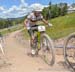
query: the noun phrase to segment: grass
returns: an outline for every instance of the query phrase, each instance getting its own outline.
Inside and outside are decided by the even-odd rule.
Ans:
[[[56,39],[67,36],[68,35],[73,32],[75,32],[75,13],[70,13],[72,14],[67,14],[66,16],[62,16],[49,20],[49,22],[53,24],[53,27],[49,28],[47,28],[47,33],[51,38]],[[23,31],[22,31],[26,39],[30,38],[29,37],[29,36],[26,30],[25,30]]]
[[[50,20],[50,21],[53,25],[54,26],[50,29],[47,29],[47,33],[53,38],[56,39],[66,36],[71,33],[74,32],[75,32],[75,13],[72,13],[65,16],[59,17],[58,17],[54,19]]]
[[[29,39],[29,35],[26,29],[25,29],[23,30],[22,31],[22,32],[24,36],[24,38],[28,40]]]
[[[23,25],[18,25],[13,27],[2,29],[0,31],[2,35],[6,35],[7,34],[15,31],[23,28]]]

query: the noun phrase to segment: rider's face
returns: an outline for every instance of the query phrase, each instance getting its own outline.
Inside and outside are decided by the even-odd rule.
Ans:
[[[42,13],[37,11],[36,11],[33,13],[37,16],[38,16]]]

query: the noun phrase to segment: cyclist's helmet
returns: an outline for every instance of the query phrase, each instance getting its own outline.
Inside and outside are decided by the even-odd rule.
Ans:
[[[33,11],[38,12],[42,12],[43,8],[44,7],[40,7],[39,4],[36,4],[34,8],[33,6]]]

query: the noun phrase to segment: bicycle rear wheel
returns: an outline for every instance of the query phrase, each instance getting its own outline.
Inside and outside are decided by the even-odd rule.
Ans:
[[[49,65],[53,65],[55,61],[55,57],[54,48],[53,42],[50,37],[46,34],[43,34],[41,37],[41,45],[42,55],[45,62]]]
[[[74,33],[70,35],[69,35],[65,43],[64,48],[64,55],[65,61],[75,72],[75,33]]]

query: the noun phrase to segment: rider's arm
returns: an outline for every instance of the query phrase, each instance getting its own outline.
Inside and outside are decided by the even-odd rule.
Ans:
[[[42,14],[40,14],[40,20],[43,22],[48,25],[48,21],[45,20]]]
[[[51,24],[46,20],[43,18],[43,15],[40,15],[40,17],[42,21],[43,22],[49,26],[52,26],[52,24]]]
[[[48,21],[43,18],[42,21],[49,26],[52,26],[52,24],[48,22]]]
[[[31,18],[32,14],[29,14],[25,20],[24,22],[24,26],[27,28],[29,26],[29,22]]]
[[[25,19],[24,22],[24,26],[26,27],[28,20],[29,19]]]
[[[47,24],[50,23],[43,18],[42,20],[45,24],[49,25]]]
[[[29,20],[30,19],[27,19],[24,21],[24,25],[28,31],[30,29]]]

